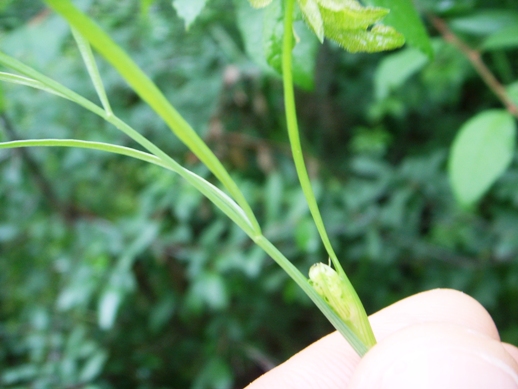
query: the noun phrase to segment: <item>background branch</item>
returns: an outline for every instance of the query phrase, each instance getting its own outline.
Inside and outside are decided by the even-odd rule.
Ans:
[[[429,18],[436,29],[442,35],[445,40],[453,45],[463,53],[489,88],[498,98],[509,112],[517,118],[518,118],[518,107],[510,98],[502,84],[501,84],[482,60],[480,52],[471,48],[457,36],[452,31],[444,20],[435,16],[429,16]]]

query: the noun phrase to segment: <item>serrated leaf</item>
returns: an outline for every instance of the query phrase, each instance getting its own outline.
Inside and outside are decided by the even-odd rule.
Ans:
[[[515,125],[513,116],[505,110],[489,110],[475,116],[462,126],[454,141],[450,154],[449,165],[449,177],[455,195],[459,203],[465,207],[470,207],[482,197],[501,174],[505,171],[512,159],[515,146]]]
[[[366,0],[366,3],[381,7],[385,7],[391,10],[384,20],[384,24],[394,27],[398,31],[403,34],[408,44],[417,48],[427,55],[431,59],[434,53],[429,36],[424,26],[412,0]]]
[[[337,10],[326,8],[320,3],[320,10],[324,24],[324,29],[327,36],[328,30],[348,30],[365,29],[384,18],[390,11],[387,9],[372,7],[356,7],[344,8]]]
[[[395,49],[401,47],[405,42],[404,36],[391,27],[382,25],[376,25],[370,30],[326,30],[326,36],[335,41],[346,50],[353,53],[360,52],[366,52],[371,53]]]
[[[318,4],[321,6],[330,10],[334,10],[336,11],[344,9],[355,9],[360,10],[364,8],[357,0],[317,0]]]
[[[317,2],[314,0],[298,0],[298,4],[303,14],[306,21],[316,35],[319,41],[322,43],[324,39],[324,27],[322,18]]]
[[[272,0],[249,0],[250,3],[252,7],[257,8],[262,8],[268,6],[271,2],[272,4]]]
[[[183,19],[185,23],[186,29],[188,29],[196,19],[205,7],[207,0],[173,0],[173,5],[179,17]]]

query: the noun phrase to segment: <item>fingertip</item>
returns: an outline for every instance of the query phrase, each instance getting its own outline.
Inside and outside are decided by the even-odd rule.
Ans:
[[[350,389],[372,389],[441,388],[445,389],[470,388],[485,388],[514,389],[518,388],[518,365],[501,343],[491,338],[461,326],[449,324],[428,323],[409,327],[390,336],[371,350],[360,362],[351,380]]]
[[[511,344],[506,343],[502,343],[502,345],[509,355],[514,358],[517,363],[518,363],[518,347],[515,346]]]
[[[316,388],[329,389],[336,389],[343,388],[359,362],[360,358],[339,332],[334,332],[317,341],[258,379],[249,385],[246,389],[271,389],[275,388],[290,389],[312,389]]]
[[[416,324],[435,322],[449,323],[468,328],[496,340],[500,340],[497,328],[487,310],[476,300],[470,296],[459,291],[450,289],[435,289],[416,294],[400,301],[370,316],[371,323],[378,341],[382,341],[385,337],[408,326]]]

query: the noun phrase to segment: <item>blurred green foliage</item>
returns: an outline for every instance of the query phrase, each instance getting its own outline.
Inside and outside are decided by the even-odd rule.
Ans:
[[[165,170],[123,157],[76,149],[23,149],[0,152],[0,386],[7,388],[238,388],[332,329],[283,271],[193,188]],[[449,147],[460,126],[480,111],[501,106],[461,54],[430,29],[434,37],[434,62],[411,49],[377,55],[347,54],[328,42],[318,50],[314,91],[298,91],[299,115],[315,190],[335,248],[369,313],[415,292],[438,287],[458,288],[479,300],[493,316],[505,341],[518,344],[518,167],[516,159],[473,211],[464,211],[457,205],[447,180],[446,164]],[[267,237],[304,272],[325,256],[298,185],[288,150],[280,80],[248,60],[234,1],[212,0],[188,30],[168,0],[146,1],[82,0],[76,3],[91,14],[155,81],[231,171],[259,217]],[[95,94],[66,24],[37,2],[16,0],[0,3],[0,48],[95,101]],[[53,137],[86,139],[132,145],[123,135],[77,106],[35,90],[3,83],[0,140]],[[489,47],[482,58],[512,94],[516,89],[518,53],[516,40],[493,37],[505,28],[516,28],[518,18],[514,0],[422,1],[421,7],[448,20],[453,30],[474,48]],[[114,112],[197,173],[208,178],[208,173],[105,63],[98,61]]]

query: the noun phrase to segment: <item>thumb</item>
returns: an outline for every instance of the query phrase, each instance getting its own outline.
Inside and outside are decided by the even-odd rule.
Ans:
[[[349,388],[354,389],[411,389],[421,389],[436,388],[449,389],[468,388],[472,389],[483,388],[518,389],[518,364],[499,341],[459,325],[439,323],[415,324],[398,331],[386,338],[371,350],[367,354],[360,362],[352,377]]]

